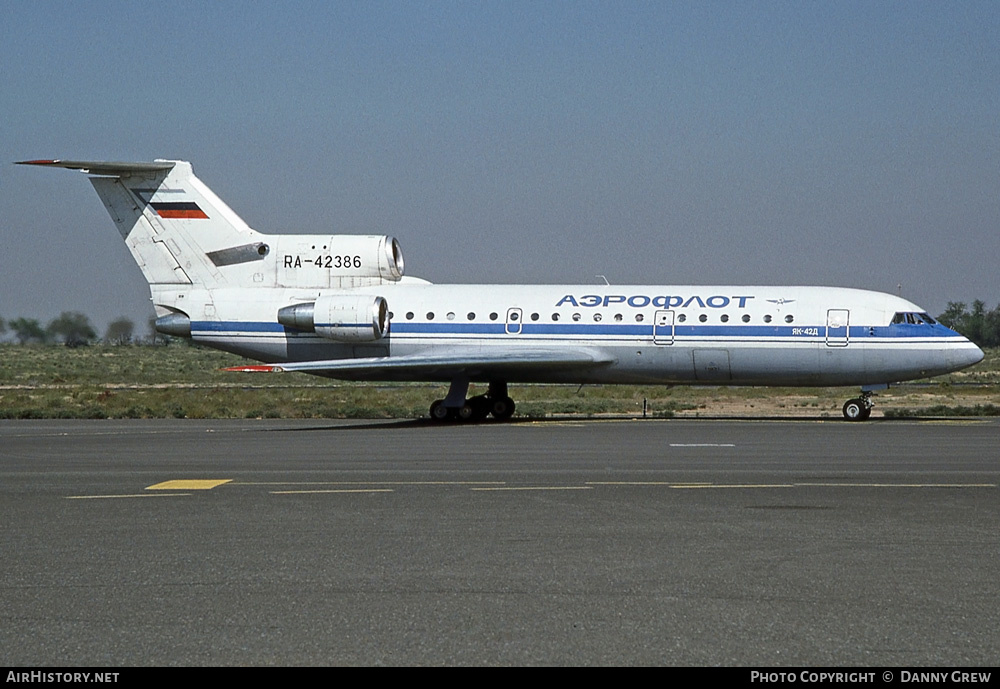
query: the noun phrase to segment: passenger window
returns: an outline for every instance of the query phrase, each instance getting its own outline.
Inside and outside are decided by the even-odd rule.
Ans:
[[[552,321],[555,321],[553,322],[560,320],[560,314],[558,313],[553,313],[552,316]]]
[[[791,323],[795,320],[794,319],[793,315],[789,314],[787,316],[786,314],[785,319],[784,319],[786,323]]]
[[[749,323],[751,319],[750,315],[745,313],[742,317],[742,321],[745,323]]]
[[[772,319],[771,315],[768,314],[763,317],[764,322],[766,323],[770,323]]]
[[[414,313],[412,312],[407,312],[406,317],[407,320],[412,320],[414,317]]]
[[[686,320],[686,314],[682,313],[677,316],[677,321],[681,323],[685,322]]]
[[[643,322],[644,320],[644,315],[640,313],[636,314],[635,318],[636,322]]]
[[[490,316],[490,320],[493,321],[497,320],[498,316],[499,315],[495,312],[491,312],[489,318]]]
[[[729,319],[729,318],[728,314],[722,314],[720,317],[721,322],[724,323],[728,323]]]
[[[615,314],[614,319],[616,322],[620,322],[624,319],[623,318],[622,314],[618,313],[620,314]]]
[[[428,312],[426,318],[427,316],[427,320],[433,320],[434,318],[434,313],[432,312]]]
[[[455,316],[455,313],[453,312],[449,312],[448,314],[447,312],[446,318],[449,320],[454,320]]]
[[[599,313],[595,313],[593,318],[595,322],[600,322],[602,319],[602,315]]]
[[[581,314],[579,313],[575,313],[572,315],[572,319],[575,321],[580,321],[581,319]]]
[[[699,317],[699,321],[703,323],[707,322],[708,318],[706,314],[701,314]]]
[[[539,320],[539,314],[537,313],[532,313],[531,315],[531,319],[532,321],[536,321]]]
[[[471,321],[475,319],[475,313],[473,312],[469,312],[467,315],[467,319]]]

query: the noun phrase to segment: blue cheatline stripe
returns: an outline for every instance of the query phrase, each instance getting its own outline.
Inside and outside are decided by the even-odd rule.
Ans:
[[[261,322],[227,321],[193,321],[191,324],[192,331],[211,332],[266,332],[281,333],[288,332],[293,333],[300,332],[277,323]]]
[[[444,323],[392,322],[390,332],[401,336],[429,334],[453,335],[471,337],[481,335],[507,335],[511,338],[551,335],[579,335],[593,337],[653,337],[653,325],[590,323],[545,324],[521,323],[521,333],[506,333],[505,323]],[[807,341],[824,340],[827,336],[827,328],[823,326],[793,325],[685,325],[673,325],[673,336],[677,338],[724,337],[743,340],[756,339],[770,340],[785,339]],[[880,339],[958,339],[962,336],[946,328],[937,326],[850,326],[849,336],[852,341],[870,341]],[[213,333],[269,333],[302,336],[311,334],[275,323],[234,321],[194,321],[191,331]],[[844,339],[845,328],[831,328],[829,336],[834,339]],[[369,328],[370,324],[330,324],[317,327],[350,327]],[[656,327],[657,336],[670,336],[670,326]]]

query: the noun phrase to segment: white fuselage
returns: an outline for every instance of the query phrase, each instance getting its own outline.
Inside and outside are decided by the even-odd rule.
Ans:
[[[184,290],[194,340],[266,362],[279,362],[401,356],[458,349],[496,355],[497,360],[519,349],[588,348],[608,360],[604,366],[524,370],[516,367],[502,374],[508,382],[627,383],[763,385],[875,385],[936,375],[966,367],[982,359],[982,352],[965,338],[940,324],[892,323],[895,313],[921,313],[919,306],[887,294],[847,288],[726,286],[435,285],[406,277],[402,281],[351,290],[384,297],[391,311],[388,333],[375,342],[340,343],[278,324],[274,315],[280,307],[316,299],[322,290],[281,288]],[[431,375],[387,370],[377,380],[449,379],[452,374]],[[345,378],[359,377],[348,371],[322,374]],[[470,371],[470,379],[490,377]]]
[[[942,374],[972,365],[984,357],[979,348],[903,299],[876,292],[826,287],[682,286],[436,285],[406,276],[399,242],[388,236],[264,234],[253,229],[196,177],[189,162],[170,160],[141,163],[57,160],[22,161],[26,164],[85,171],[149,284],[158,330],[273,364],[262,367],[359,380],[450,380],[448,397],[430,410],[433,418],[444,418],[441,408],[455,410],[461,420],[485,413],[508,419],[514,406],[505,389],[508,382],[627,383],[769,385],[861,385],[864,394],[892,382]],[[846,418],[868,418],[868,394],[844,407]],[[469,380],[489,382],[485,399],[466,400]]]

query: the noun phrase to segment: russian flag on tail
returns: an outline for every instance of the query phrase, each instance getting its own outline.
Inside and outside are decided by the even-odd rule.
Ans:
[[[208,219],[207,214],[194,202],[160,202],[154,201],[149,204],[161,218],[181,219]]]

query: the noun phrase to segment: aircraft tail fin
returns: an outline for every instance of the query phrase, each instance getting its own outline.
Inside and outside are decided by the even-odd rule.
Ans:
[[[259,235],[194,175],[189,162],[159,159],[152,163],[52,160],[33,160],[20,163],[79,170],[87,174],[150,285],[223,285],[228,281],[218,267],[262,260],[269,250]]]

